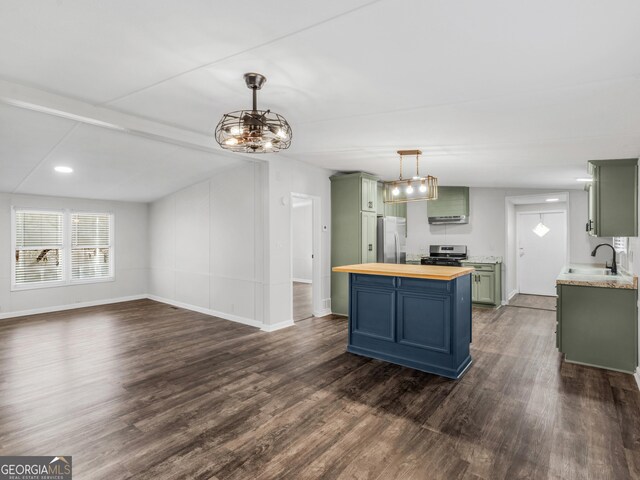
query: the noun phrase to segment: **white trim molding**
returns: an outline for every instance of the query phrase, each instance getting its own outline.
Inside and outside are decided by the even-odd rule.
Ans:
[[[149,298],[149,296],[145,294],[138,295],[91,301],[68,304],[25,310],[0,313],[0,320],[46,313],[50,313],[68,310],[118,303]]]
[[[232,321],[254,327],[263,329],[264,325],[263,322],[258,321],[237,315],[229,314],[222,312],[181,302],[149,294],[145,297],[158,302],[163,303],[212,316]]]
[[[319,311],[314,311],[313,314],[314,317],[323,317],[332,314],[331,309],[327,308],[326,309],[318,310]]]
[[[247,318],[176,301],[149,294],[142,294],[130,296],[122,297],[54,306],[11,312],[0,313],[0,320],[8,319],[40,314],[58,312],[68,310],[126,302],[136,300],[147,299],[184,309],[189,310],[260,329],[265,332],[272,332],[290,327],[295,326],[294,320],[288,320],[271,325],[267,325],[262,322]]]
[[[288,320],[286,321],[280,322],[273,325],[263,325],[261,328],[262,331],[267,332],[272,332],[286,328],[290,327],[295,326],[295,324],[292,320]]]

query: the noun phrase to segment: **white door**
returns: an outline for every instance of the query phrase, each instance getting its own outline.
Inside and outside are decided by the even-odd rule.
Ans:
[[[566,212],[522,212],[517,214],[518,222],[518,270],[519,292],[524,294],[545,295],[552,296],[556,294],[555,285],[556,278],[566,263],[567,250]],[[540,223],[549,230],[542,227],[535,232],[536,228]]]

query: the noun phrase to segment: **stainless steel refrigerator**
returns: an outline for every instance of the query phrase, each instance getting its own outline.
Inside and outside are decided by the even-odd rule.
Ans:
[[[377,263],[406,263],[406,219],[401,217],[379,217],[377,221]]]

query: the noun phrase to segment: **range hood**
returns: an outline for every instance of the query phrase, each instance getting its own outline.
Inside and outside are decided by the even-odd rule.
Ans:
[[[439,225],[440,224],[469,224],[469,187],[439,187],[438,192],[438,199],[427,201],[427,211],[429,224]]]

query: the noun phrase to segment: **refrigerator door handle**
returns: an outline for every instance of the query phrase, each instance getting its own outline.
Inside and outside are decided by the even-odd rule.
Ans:
[[[399,237],[397,232],[394,232],[395,253],[395,263],[398,264],[399,262],[400,253],[399,250]]]

